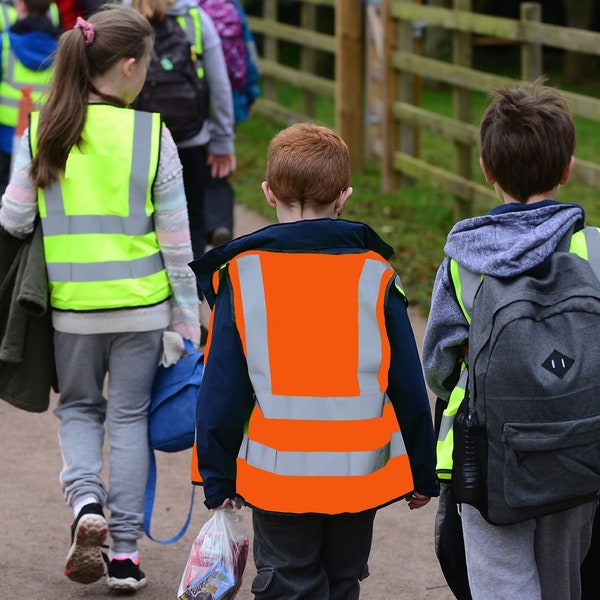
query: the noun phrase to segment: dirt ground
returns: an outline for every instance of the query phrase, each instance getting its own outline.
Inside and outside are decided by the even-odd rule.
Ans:
[[[70,542],[71,511],[63,502],[58,483],[61,460],[57,437],[57,420],[52,413],[57,398],[52,398],[50,410],[42,414],[31,414],[0,401],[0,535],[2,540],[0,555],[0,600],[27,598],[34,600],[56,600],[111,597],[103,580],[89,585],[74,584],[63,575],[64,561]],[[402,599],[421,600],[450,600],[454,598],[444,581],[433,550],[433,526],[437,502],[434,498],[425,508],[411,512],[403,502],[381,509],[376,517],[373,547],[369,563],[371,576],[362,583],[362,600]],[[145,600],[174,600],[192,542],[210,513],[204,506],[202,491],[197,489],[191,523],[185,536],[175,544],[161,545],[147,538],[141,540],[139,546],[149,585],[135,596]],[[191,490],[189,479],[190,452],[172,454],[158,453],[158,487],[152,526],[152,536],[161,539],[172,537],[179,530],[187,514]],[[263,226],[267,221],[238,205],[236,209],[236,234],[243,234]],[[241,600],[251,599],[250,587],[255,571],[250,553],[242,587],[237,597]],[[419,348],[423,333],[423,320],[411,314]],[[251,515],[249,509],[242,509],[243,522],[251,538]]]

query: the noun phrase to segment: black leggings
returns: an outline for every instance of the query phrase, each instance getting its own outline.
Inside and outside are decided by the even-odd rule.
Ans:
[[[200,258],[204,252],[207,243],[204,210],[206,181],[205,181],[207,153],[206,146],[196,146],[188,148],[177,148],[183,168],[183,178],[188,211],[192,249],[194,259]]]

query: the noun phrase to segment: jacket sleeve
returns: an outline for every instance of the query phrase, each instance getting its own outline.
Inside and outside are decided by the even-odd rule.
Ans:
[[[176,146],[168,129],[163,126],[161,136],[161,151],[157,174],[153,187],[154,219],[155,230],[165,268],[172,288],[170,329],[179,333],[196,344],[200,342],[199,305],[198,294],[194,275],[189,266],[192,256],[187,207],[184,188],[181,164]]]
[[[391,351],[391,357],[388,382],[388,395],[394,407],[408,454],[414,481],[414,487],[417,492],[429,496],[438,496],[439,488],[435,473],[435,445],[432,415],[414,334],[408,316],[404,299],[393,285],[387,300],[385,313],[387,330]]]
[[[468,340],[469,326],[459,305],[449,275],[448,259],[446,258],[438,270],[433,289],[431,306],[424,337],[423,350],[423,366],[427,383],[432,391],[444,401],[448,401],[453,386],[449,383],[456,380],[456,371],[459,366],[459,359],[463,351],[463,345]]]
[[[32,233],[38,212],[37,191],[29,174],[30,165],[32,161],[29,142],[29,132],[27,128],[23,135],[18,150],[13,157],[14,166],[9,183],[3,196],[0,208],[0,224],[7,232],[16,237],[23,238]]]
[[[222,155],[234,155],[234,119],[232,93],[226,64],[219,35],[212,20],[203,10],[199,9],[202,22],[203,56],[204,70],[210,93],[210,140],[208,149],[209,154]]]
[[[251,414],[254,404],[254,395],[243,350],[234,319],[230,289],[225,277],[219,288],[214,308],[209,350],[207,354],[201,387],[197,405],[196,432],[196,447],[199,470],[203,481],[206,507],[213,508],[220,506],[225,499],[234,497],[236,493],[236,460],[243,437],[244,427]]]

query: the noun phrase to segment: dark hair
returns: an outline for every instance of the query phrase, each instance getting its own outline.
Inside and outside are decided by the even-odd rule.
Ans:
[[[117,4],[109,4],[88,19],[93,28],[93,41],[86,45],[82,29],[74,28],[62,34],[54,60],[54,71],[50,85],[47,99],[40,112],[37,140],[37,151],[31,166],[31,175],[37,187],[44,187],[58,180],[65,167],[67,158],[72,147],[81,143],[81,135],[85,121],[90,91],[112,104],[124,106],[124,100],[101,93],[93,84],[94,78],[105,73],[120,60],[130,58],[141,59],[153,46],[153,31],[147,20],[131,8]]]
[[[29,16],[40,18],[45,16],[53,0],[24,0],[25,5]]]
[[[342,190],[348,187],[350,174],[350,157],[348,147],[342,138],[329,128],[309,123],[297,123],[279,132],[271,141],[268,152],[266,180],[277,200],[285,203],[297,202],[303,206],[312,205],[324,205],[334,202]]]
[[[575,124],[565,101],[556,89],[545,86],[543,80],[539,79],[530,84],[519,84],[514,87],[496,90],[493,94],[493,100],[485,112],[480,125],[481,159],[486,169],[497,182],[502,190],[519,202],[525,202],[531,197],[554,189],[559,183],[574,153],[576,142]]]

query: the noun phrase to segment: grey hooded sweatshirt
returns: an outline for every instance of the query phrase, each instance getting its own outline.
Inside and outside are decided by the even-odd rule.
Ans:
[[[456,373],[461,347],[468,338],[469,327],[458,303],[452,282],[449,276],[449,258],[455,259],[459,264],[476,273],[487,274],[499,277],[513,277],[531,269],[545,260],[555,249],[570,227],[583,225],[585,214],[583,208],[576,204],[546,200],[531,204],[508,204],[497,207],[486,215],[467,219],[457,223],[449,233],[445,247],[445,257],[437,273],[432,294],[431,307],[424,338],[422,357],[425,376],[430,389],[439,397],[447,401],[452,389],[451,381]]]

